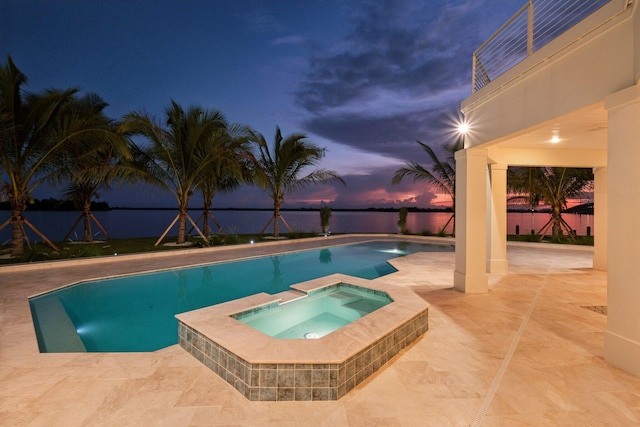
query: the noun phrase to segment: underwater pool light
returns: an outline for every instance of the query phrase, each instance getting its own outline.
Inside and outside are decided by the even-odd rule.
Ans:
[[[403,250],[395,248],[393,249],[387,249],[379,250],[379,252],[395,254],[406,255],[410,252]]]

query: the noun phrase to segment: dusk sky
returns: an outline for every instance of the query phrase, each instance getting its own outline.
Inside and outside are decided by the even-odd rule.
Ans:
[[[471,94],[471,61],[473,51],[523,5],[523,1],[477,0],[303,0],[230,0],[188,1],[147,0],[0,0],[0,47],[3,64],[8,53],[29,79],[25,89],[32,92],[47,88],[79,87],[83,93],[96,92],[110,104],[106,114],[116,119],[130,111],[146,111],[160,118],[172,99],[185,107],[196,105],[222,111],[230,122],[249,124],[272,143],[277,125],[285,135],[303,131],[311,141],[328,149],[321,167],[337,171],[348,185],[320,185],[286,196],[285,207],[319,207],[322,201],[335,208],[357,208],[415,206],[424,208],[444,202],[425,183],[390,185],[394,171],[412,159],[426,165],[430,162],[415,140],[437,147],[453,141],[453,119],[458,113],[460,101]],[[173,197],[154,188],[114,188],[100,196],[112,206],[173,207]],[[231,193],[217,195],[214,207],[272,207],[267,193],[259,188],[244,187]],[[58,191],[41,189],[35,197],[59,197]],[[194,197],[191,207],[200,207],[200,197]]]

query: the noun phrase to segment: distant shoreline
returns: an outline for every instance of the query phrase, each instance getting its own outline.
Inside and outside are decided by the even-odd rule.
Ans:
[[[340,211],[349,212],[397,212],[401,208],[331,208],[332,211],[336,212]],[[273,208],[242,208],[226,207],[222,208],[216,207],[211,209],[211,211],[273,211]],[[452,212],[452,208],[421,208],[407,207],[409,212]],[[128,207],[113,207],[109,210],[178,210],[176,207],[162,207],[158,208],[148,207],[144,208]],[[321,208],[281,208],[280,211],[295,211],[302,212],[307,211],[314,212],[318,212]],[[197,208],[189,208],[189,211],[203,211],[202,206]]]
[[[157,211],[176,211],[177,207],[173,206],[167,207],[139,207],[119,206],[111,207],[105,202],[97,202],[92,208],[93,212],[116,210]],[[80,212],[81,210],[70,207],[69,204],[61,205],[57,205],[51,200],[47,200],[46,203],[36,202],[33,206],[29,206],[26,211],[63,211]],[[332,208],[333,212],[398,212],[401,207],[377,208],[372,207],[366,208]],[[585,203],[585,204],[574,206],[563,211],[563,213],[585,215],[594,215],[594,207],[593,203]],[[453,209],[449,207],[429,208],[407,207],[408,212],[433,213],[453,213]],[[266,208],[250,207],[215,207],[210,210],[213,211],[274,211],[271,207]],[[526,213],[530,212],[539,213],[548,213],[551,211],[547,208],[542,208],[533,210],[526,208],[508,208],[507,213]],[[321,207],[300,208],[285,207],[280,210],[284,212],[318,212]],[[8,202],[0,202],[0,211],[10,211]],[[192,207],[188,211],[203,211],[203,207]]]

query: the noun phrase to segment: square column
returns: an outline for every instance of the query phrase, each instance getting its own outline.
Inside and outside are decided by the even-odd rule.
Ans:
[[[487,265],[487,232],[488,210],[487,195],[488,175],[486,150],[480,149],[469,148],[456,152],[456,184],[455,259],[454,286],[456,290],[468,293],[476,293],[487,292],[488,288]]]
[[[597,231],[597,235],[594,235],[594,245],[593,270],[607,271],[607,249],[608,235],[607,226],[608,220],[607,209],[607,167],[594,168],[594,231]]]
[[[604,338],[604,354],[606,362],[640,377],[640,276],[638,272],[638,261],[640,257],[640,222],[637,217],[640,210],[640,167],[640,85],[636,85],[609,96],[605,101],[605,107],[608,111],[607,212],[608,217],[607,272],[607,294],[608,306],[607,327]]]
[[[487,271],[492,274],[498,274],[503,275],[508,273],[507,248],[507,205],[506,201],[507,197],[507,165],[501,164],[490,164],[490,193],[489,197],[490,207],[490,220],[489,225],[490,233],[489,246],[488,248],[489,258],[487,262]]]

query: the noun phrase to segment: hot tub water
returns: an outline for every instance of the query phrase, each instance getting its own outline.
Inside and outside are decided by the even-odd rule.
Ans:
[[[238,320],[270,336],[277,338],[300,339],[318,339],[388,304],[392,301],[386,294],[344,284],[339,284],[323,289],[317,290],[311,295],[285,303],[266,307],[262,310],[253,310],[247,313],[239,313],[232,316]]]

